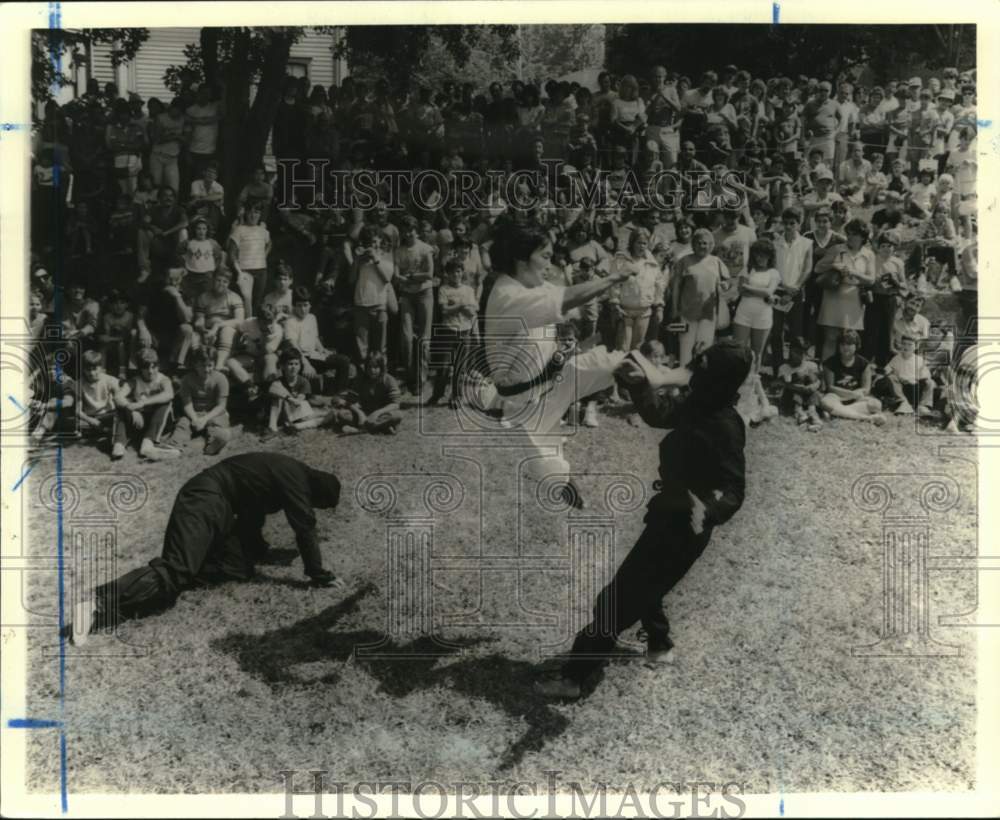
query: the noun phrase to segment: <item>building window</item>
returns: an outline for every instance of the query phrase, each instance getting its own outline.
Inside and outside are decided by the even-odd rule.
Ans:
[[[296,59],[294,58],[289,60],[286,70],[286,75],[297,78],[309,78],[309,60],[305,59]]]

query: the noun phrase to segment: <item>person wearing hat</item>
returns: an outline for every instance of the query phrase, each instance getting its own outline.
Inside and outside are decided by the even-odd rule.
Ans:
[[[807,223],[812,230],[815,226],[812,221],[813,214],[820,208],[825,207],[830,208],[836,202],[843,202],[842,197],[833,190],[834,184],[834,173],[828,168],[822,166],[816,174],[814,185],[814,190],[803,197],[802,204]]]
[[[680,582],[708,546],[715,528],[728,522],[742,506],[745,495],[745,425],[735,406],[740,388],[750,372],[753,359],[750,348],[731,339],[715,343],[695,357],[687,367],[663,371],[635,358],[627,359],[615,374],[632,394],[641,417],[650,426],[670,430],[659,446],[659,480],[653,484],[656,493],[647,506],[644,530],[612,580],[596,598],[593,621],[577,634],[568,659],[556,677],[537,681],[534,688],[545,696],[574,699],[581,696],[582,685],[614,652],[618,636],[634,624],[641,621],[647,644],[646,660],[651,664],[669,663],[674,657],[669,621],[663,607],[663,597]],[[682,398],[673,388],[690,388]]]
[[[954,103],[954,93],[949,90],[941,90],[937,95],[935,112],[936,118],[933,132],[931,154],[938,162],[938,175],[945,173],[948,151],[948,141],[955,122],[955,116],[951,109]]]
[[[183,591],[215,582],[252,579],[256,564],[266,560],[269,548],[261,532],[268,514],[282,512],[295,535],[296,544],[312,586],[326,587],[343,585],[324,567],[319,542],[316,509],[334,509],[338,504],[342,485],[333,473],[317,470],[291,457],[277,453],[253,452],[230,457],[204,470],[184,484],[176,496],[165,531],[161,556],[94,591],[93,599],[77,606],[74,621],[65,630],[77,645],[85,642],[91,630],[108,629],[127,618],[144,616],[172,606]]]
[[[818,148],[822,150],[824,162],[829,163],[834,159],[835,147],[835,135],[840,125],[842,115],[838,103],[830,97],[832,86],[829,81],[822,81],[817,86],[815,91],[803,108],[803,116],[805,131],[809,138],[808,149]]]

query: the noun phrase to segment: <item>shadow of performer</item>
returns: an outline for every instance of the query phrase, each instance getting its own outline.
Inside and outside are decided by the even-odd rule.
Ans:
[[[529,728],[504,751],[497,770],[504,771],[519,763],[526,753],[540,751],[549,740],[562,734],[569,725],[569,719],[533,690],[532,685],[537,676],[537,666],[531,663],[511,660],[497,653],[453,661],[457,654],[443,655],[439,644],[427,636],[402,644],[386,641],[382,634],[373,630],[338,632],[330,630],[343,618],[358,611],[363,600],[377,589],[369,584],[358,589],[345,599],[314,616],[261,635],[233,633],[213,643],[213,648],[234,656],[243,670],[275,688],[298,684],[307,685],[291,671],[295,665],[333,660],[344,662],[355,656],[357,648],[379,644],[379,652],[406,654],[406,658],[359,658],[365,668],[379,683],[379,690],[397,698],[425,689],[442,686],[472,697],[485,699],[508,714],[516,722],[524,721]],[[448,639],[465,649],[489,642],[489,638]],[[318,682],[336,685],[340,676],[335,672],[319,677]]]

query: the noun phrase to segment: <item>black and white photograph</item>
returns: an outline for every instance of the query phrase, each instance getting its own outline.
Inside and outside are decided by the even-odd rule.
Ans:
[[[1000,415],[985,400],[1000,336],[987,253],[980,298],[979,235],[996,236],[995,197],[978,200],[980,175],[997,167],[996,22],[985,4],[823,8],[805,3],[605,6],[565,3],[456,3],[122,4],[55,3],[0,7],[9,75],[2,80],[2,352],[3,815],[12,816],[466,817],[996,815],[1000,593],[988,498]]]

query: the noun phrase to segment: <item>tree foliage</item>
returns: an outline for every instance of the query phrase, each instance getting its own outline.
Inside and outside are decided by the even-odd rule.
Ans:
[[[478,74],[493,69],[503,72],[505,64],[509,74],[519,54],[516,25],[485,25],[401,26],[355,26],[347,28],[335,51],[336,56],[347,58],[353,75],[366,79],[384,79],[396,88],[415,82],[433,82],[459,79],[473,81],[466,72],[470,64],[478,68]]]
[[[961,69],[972,67],[975,61],[975,25],[834,25],[674,24],[609,26],[607,49],[609,71],[647,75],[651,65],[660,64],[696,79],[696,74],[731,62],[759,76],[789,75],[836,76],[857,72],[867,66],[878,76],[921,66],[933,70],[952,64]]]
[[[72,82],[66,71],[73,62],[81,63],[87,60],[88,46],[95,44],[112,44],[110,55],[112,66],[117,66],[134,58],[143,43],[148,39],[149,33],[147,28],[66,30],[62,29],[34,29],[31,36],[32,62],[32,97],[37,102],[44,102],[51,98],[56,91]]]

